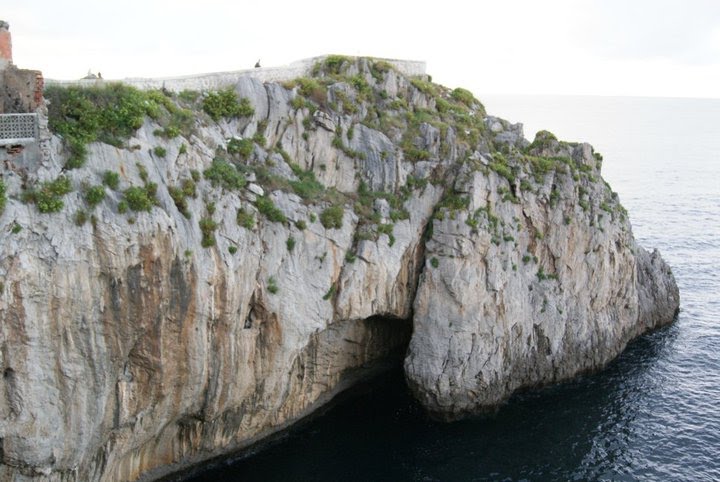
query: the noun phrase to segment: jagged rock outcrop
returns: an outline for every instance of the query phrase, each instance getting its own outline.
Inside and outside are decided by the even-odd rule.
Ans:
[[[537,192],[520,190],[517,202],[504,202],[501,193],[506,180],[496,173],[485,175],[476,172],[458,178],[458,190],[469,193],[469,209],[458,212],[455,218],[435,222],[434,234],[426,246],[427,269],[423,273],[415,301],[414,330],[405,365],[408,382],[426,408],[444,418],[455,418],[498,404],[517,388],[546,384],[601,367],[620,353],[628,342],[642,332],[667,322],[679,305],[678,291],[667,267],[656,251],[652,256],[634,242],[625,213],[604,184],[572,176],[572,172],[556,171]],[[596,164],[588,145],[576,146],[571,155],[583,165]],[[580,206],[584,196],[588,201],[587,207]],[[435,270],[428,263],[437,259]]]
[[[319,65],[317,78],[281,85],[242,80],[234,90],[254,108],[254,114],[214,121],[198,108],[179,133],[169,134],[175,107],[166,105],[122,143],[91,142],[82,168],[63,169],[73,152],[59,136],[47,136],[31,171],[18,164],[26,158],[7,156],[2,175],[9,198],[1,219],[0,364],[4,373],[0,398],[1,480],[145,480],[245,446],[295,422],[389,359],[403,358],[410,387],[429,410],[450,419],[500,403],[517,388],[559,380],[606,364],[638,333],[672,320],[678,305],[677,289],[669,269],[656,252],[650,255],[635,244],[623,208],[599,176],[600,161],[587,144],[565,144],[544,133],[529,145],[519,126],[486,116],[481,105],[461,88],[451,92],[421,79],[408,79],[380,61],[335,59]],[[187,95],[170,99],[185,109],[202,105],[202,97]],[[90,188],[106,182],[105,198],[91,203]],[[70,189],[49,183],[62,174]],[[116,173],[120,184],[114,187],[106,172]]]

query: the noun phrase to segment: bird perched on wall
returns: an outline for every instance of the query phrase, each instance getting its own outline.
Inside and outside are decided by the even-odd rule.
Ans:
[[[259,58],[254,67],[256,68],[260,68],[261,67],[260,63],[260,59]]]

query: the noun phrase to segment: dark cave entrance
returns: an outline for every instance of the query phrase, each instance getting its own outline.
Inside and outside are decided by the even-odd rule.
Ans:
[[[340,321],[313,335],[309,343],[292,368],[291,376],[306,387],[311,385],[329,383],[332,387],[310,407],[308,413],[288,426],[246,448],[207,460],[181,471],[162,478],[162,482],[206,482],[218,480],[239,480],[235,467],[282,449],[289,441],[313,432],[318,423],[325,425],[353,418],[356,409],[373,419],[377,416],[384,417],[393,412],[394,407],[406,406],[411,399],[405,382],[403,363],[413,331],[412,319],[383,316],[372,316],[364,319]]]
[[[318,384],[331,387],[320,399],[318,405],[325,404],[338,395],[389,370],[402,370],[403,362],[412,334],[412,319],[383,316],[372,316],[364,319],[346,320],[333,323],[323,330],[313,335],[303,353],[298,357],[292,370],[303,384]]]
[[[364,391],[370,389],[375,379],[384,377],[389,372],[403,373],[403,364],[413,331],[412,318],[399,318],[378,315],[353,322],[348,326],[351,332],[359,334],[361,344],[351,347],[356,341],[351,337],[343,337],[340,343],[344,350],[349,350],[359,363],[353,368],[349,368],[346,375],[349,379],[347,387],[342,389],[350,391],[341,398],[352,397],[355,390]]]

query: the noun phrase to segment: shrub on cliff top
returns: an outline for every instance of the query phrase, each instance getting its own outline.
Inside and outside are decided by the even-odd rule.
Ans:
[[[531,144],[527,147],[526,152],[538,149],[540,150],[549,148],[558,141],[557,137],[553,133],[546,130],[541,130],[536,133],[535,138]]]
[[[219,91],[208,93],[203,102],[203,109],[213,120],[217,121],[222,118],[247,117],[254,114],[254,110],[247,98],[238,99],[237,95],[233,89],[226,89]]]
[[[393,65],[385,61],[372,61],[370,65],[371,75],[378,81],[382,81],[386,72],[393,70]]]
[[[436,96],[438,92],[438,86],[429,81],[424,80],[419,78],[415,78],[410,80],[411,84],[417,89],[423,93],[430,96]]]
[[[339,55],[329,55],[323,62],[322,66],[323,70],[329,74],[333,74],[337,75],[341,74],[345,67],[345,64],[349,64],[351,60],[350,58],[345,56]]]
[[[471,92],[465,89],[461,88],[456,88],[450,94],[452,99],[456,101],[464,104],[469,107],[472,107],[473,104],[480,104],[475,98]]]
[[[327,102],[327,88],[317,80],[313,78],[300,77],[290,82],[284,84],[287,88],[291,89],[297,86],[299,94],[303,97],[311,100],[319,105],[325,105]],[[296,108],[305,107],[305,100],[301,97],[294,106]]]

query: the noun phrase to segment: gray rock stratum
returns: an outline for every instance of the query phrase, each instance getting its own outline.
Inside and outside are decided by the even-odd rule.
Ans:
[[[520,127],[486,115],[481,104],[462,88],[451,91],[419,78],[408,79],[383,62],[332,57],[318,64],[313,77],[279,85],[243,78],[233,91],[253,109],[218,113],[211,108],[213,93],[136,93],[106,86],[106,97],[129,95],[126,107],[139,97],[147,115],[127,134],[107,128],[108,116],[91,117],[89,107],[56,89],[48,91],[50,124],[38,148],[7,151],[2,171],[7,200],[0,222],[0,363],[3,373],[0,401],[0,480],[86,481],[147,480],[247,446],[297,421],[387,362],[402,363],[412,392],[435,416],[453,419],[498,405],[517,389],[561,380],[606,365],[638,334],[672,321],[680,301],[672,274],[657,252],[649,254],[635,243],[625,211],[600,174],[601,158],[588,144],[564,143],[543,131],[529,144]],[[88,144],[84,164],[76,169],[79,133],[90,118],[106,126],[104,133],[82,138]]]

